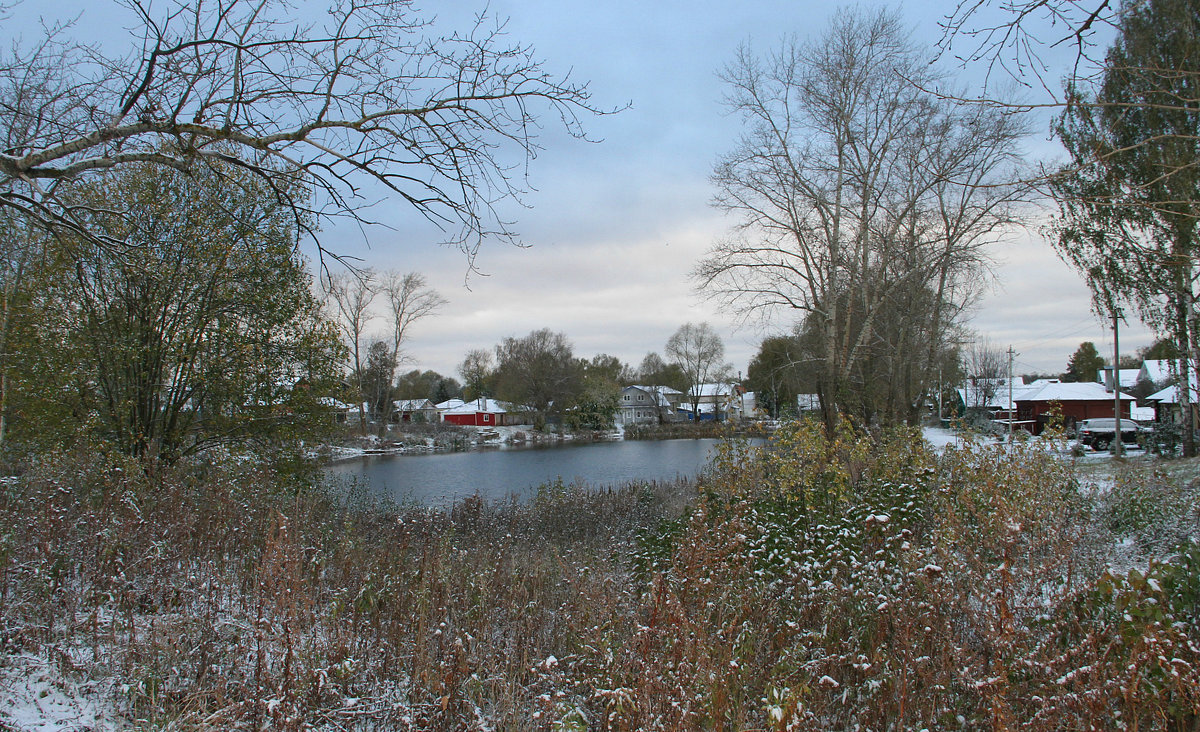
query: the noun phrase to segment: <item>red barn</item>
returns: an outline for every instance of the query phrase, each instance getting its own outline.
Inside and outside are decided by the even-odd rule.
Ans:
[[[481,426],[494,427],[508,424],[508,412],[504,405],[498,401],[486,398],[480,398],[443,412],[442,418],[444,422],[467,426]]]
[[[1040,434],[1055,412],[1063,418],[1064,425],[1069,428],[1081,420],[1095,418],[1114,418],[1114,394],[1098,383],[1071,383],[1049,382],[1037,388],[1026,388],[1013,397],[1019,421],[1031,423],[1033,434]],[[1121,419],[1130,419],[1130,408],[1135,401],[1133,397],[1121,394]]]

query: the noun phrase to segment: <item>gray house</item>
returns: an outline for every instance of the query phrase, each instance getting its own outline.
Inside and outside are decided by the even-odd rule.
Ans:
[[[656,424],[660,422],[674,420],[676,408],[683,398],[682,392],[665,386],[632,385],[623,388],[618,399],[618,409],[615,418],[616,424],[622,426],[637,424]]]

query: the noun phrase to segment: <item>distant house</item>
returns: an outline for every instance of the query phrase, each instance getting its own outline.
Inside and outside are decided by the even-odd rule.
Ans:
[[[437,404],[435,406],[438,412],[439,421],[443,421],[444,415],[447,411],[461,406],[465,404],[465,401],[459,398],[453,398]]]
[[[718,412],[717,405],[712,403],[703,404],[699,404],[695,413],[693,413],[693,405],[689,402],[683,402],[677,406],[677,415],[684,420],[698,422],[718,420]]]
[[[676,407],[682,399],[683,395],[680,391],[664,386],[631,385],[622,388],[618,401],[618,409],[614,419],[618,425],[647,424],[655,424],[661,421],[670,421],[676,418]]]
[[[678,408],[678,413],[686,419],[697,421],[726,421],[730,419],[742,419],[744,411],[744,404],[742,400],[746,390],[739,384],[721,382],[700,384],[691,389]],[[692,415],[692,401],[698,402],[698,414]]]
[[[1042,432],[1054,414],[1060,415],[1066,427],[1070,428],[1078,421],[1091,418],[1114,417],[1114,394],[1105,389],[1104,385],[1095,382],[1077,383],[1062,383],[1057,380],[1043,380],[1027,386],[1013,396],[1018,425],[1036,435]],[[1120,398],[1121,416],[1126,419],[1130,419],[1130,408],[1134,401],[1133,397],[1122,394]]]
[[[439,421],[439,409],[428,399],[413,399],[411,400],[394,400],[393,405],[392,420],[397,422],[410,423],[429,423]]]
[[[1161,387],[1166,385],[1174,380],[1174,374],[1177,369],[1177,365],[1168,360],[1151,360],[1144,360],[1140,369],[1138,379],[1140,381],[1149,381],[1157,386]]]
[[[1142,369],[1118,369],[1119,388],[1123,391],[1127,391],[1132,389],[1137,385]],[[1096,378],[1096,382],[1101,384],[1111,391],[1112,383],[1113,368],[1110,366],[1105,366],[1098,370]]]
[[[318,401],[324,407],[330,410],[336,423],[353,425],[359,423],[361,416],[370,414],[370,405],[364,402],[360,405],[349,404],[331,397],[321,397]]]
[[[446,410],[442,414],[443,422],[467,426],[479,426],[492,427],[518,423],[516,415],[512,414],[510,410],[510,405],[486,397],[482,397]]]
[[[761,420],[768,419],[770,415],[765,406],[759,404],[758,394],[755,392],[746,391],[742,398],[744,409],[743,418],[754,420]]]
[[[992,417],[1006,416],[1014,410],[1013,403],[1009,396],[1014,397],[1028,388],[1021,377],[1005,378],[979,378],[972,378],[956,390],[960,410],[981,411]]]
[[[821,404],[820,395],[815,393],[796,394],[796,406],[798,414],[802,414],[821,411]]]
[[[1179,389],[1177,384],[1172,384],[1145,398],[1154,408],[1156,421],[1179,424],[1183,422],[1183,415],[1179,399]],[[1200,385],[1194,379],[1191,384],[1191,407],[1195,410],[1200,394]]]

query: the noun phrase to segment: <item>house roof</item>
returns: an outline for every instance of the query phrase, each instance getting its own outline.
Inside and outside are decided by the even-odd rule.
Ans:
[[[465,414],[486,413],[499,414],[508,412],[508,405],[499,401],[484,397],[481,397],[473,401],[464,403],[456,407],[446,410],[445,414]]]
[[[632,390],[636,390],[652,397],[652,399],[658,407],[671,407],[671,402],[667,394],[679,395],[681,392],[662,386],[629,385],[622,389],[622,394]]]
[[[1171,380],[1173,367],[1171,360],[1155,360],[1144,360],[1139,372],[1140,378],[1144,378],[1149,380],[1156,384],[1161,384]]]
[[[1125,389],[1131,389],[1136,386],[1141,369],[1118,369],[1118,375],[1120,388]],[[1111,371],[1111,367],[1104,367],[1098,370],[1095,381],[1101,384],[1107,385],[1108,381],[1107,373]]]
[[[733,393],[737,385],[728,382],[722,383],[705,383],[694,386],[689,392],[690,395],[702,397],[717,396],[727,396]]]
[[[408,400],[395,400],[393,403],[393,408],[398,411],[408,411],[431,410],[436,408],[429,399],[410,399]]]
[[[958,389],[957,391],[965,406],[1001,410],[1012,410],[1015,402],[1023,395],[1040,389],[1050,384],[1060,383],[1058,379],[1040,379],[1026,385],[1020,376],[1010,378],[997,378],[975,379]],[[1009,401],[1010,393],[1013,401]]]
[[[1151,401],[1156,401],[1162,404],[1176,404],[1179,402],[1178,395],[1178,385],[1172,384],[1146,398]],[[1200,403],[1200,384],[1193,382],[1191,388],[1193,404]]]
[[[1019,394],[1014,393],[1014,402],[1085,401],[1113,401],[1115,395],[1105,389],[1104,385],[1095,382],[1063,383],[1054,380],[1039,386],[1035,385],[1030,385]],[[1125,394],[1120,394],[1122,400],[1134,401],[1133,397]]]
[[[649,392],[652,391],[665,395],[681,395],[684,393],[669,386],[661,385],[644,385],[637,384],[633,385],[627,386],[624,389],[634,388]]]

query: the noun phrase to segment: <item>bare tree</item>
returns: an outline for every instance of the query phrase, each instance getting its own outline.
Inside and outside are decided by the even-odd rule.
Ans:
[[[387,302],[387,317],[391,331],[389,343],[390,349],[390,362],[393,368],[392,381],[395,375],[394,370],[403,360],[402,347],[406,342],[415,323],[431,315],[446,303],[445,299],[428,285],[424,275],[414,272],[401,274],[393,271],[385,274],[379,288]],[[384,407],[383,420],[384,429],[393,412],[390,398]]]
[[[459,367],[459,374],[463,377],[464,397],[478,398],[486,395],[494,372],[492,352],[485,349],[473,349],[468,352]]]
[[[361,431],[366,434],[367,415],[363,411],[365,354],[364,338],[367,324],[376,316],[370,309],[378,292],[375,283],[375,274],[371,269],[337,273],[321,279],[325,302],[334,322],[348,347],[355,389],[356,407],[359,411]]]
[[[761,58],[744,49],[722,74],[730,89],[728,104],[745,119],[746,130],[736,148],[718,162],[713,178],[718,188],[716,205],[742,219],[732,236],[714,246],[692,273],[701,291],[748,315],[792,311],[815,338],[824,367],[818,386],[827,424],[832,428],[847,403],[862,404],[868,419],[876,408],[868,396],[886,371],[861,368],[874,354],[912,371],[908,395],[896,395],[894,410],[910,416],[931,382],[931,374],[956,320],[973,296],[986,263],[985,248],[1011,220],[1021,190],[1008,184],[1022,127],[1015,118],[995,110],[958,105],[923,90],[940,79],[893,13],[870,15],[842,12],[821,40],[804,46],[788,40],[776,52]]]
[[[985,338],[971,344],[966,351],[966,368],[969,385],[965,407],[969,409],[981,409],[986,407],[997,394],[1002,380],[1007,373],[1007,359],[1003,350],[994,347]]]
[[[144,0],[127,0],[113,5],[129,12],[129,52],[117,58],[70,35],[80,29],[60,23],[30,48],[16,45],[0,61],[0,205],[45,226],[66,227],[101,239],[63,198],[76,182],[133,162],[183,169],[217,160],[253,172],[297,213],[298,235],[313,234],[324,216],[348,213],[357,217],[371,200],[363,186],[374,181],[448,231],[451,240],[472,256],[484,236],[515,237],[496,209],[498,202],[524,193],[523,165],[537,150],[538,113],[547,112],[581,138],[580,116],[594,113],[586,86],[548,73],[529,48],[509,43],[502,24],[481,15],[467,32],[437,36],[408,0],[333,1],[324,13],[306,12],[283,0],[186,0],[157,4]],[[296,190],[315,191],[311,201]]]
[[[496,346],[496,390],[500,398],[533,408],[541,415],[560,411],[578,392],[582,376],[578,361],[574,356],[572,344],[565,334],[544,328],[532,332],[523,338],[507,337]]]
[[[954,55],[964,63],[982,63],[986,65],[988,80],[996,71],[1023,84],[1040,86],[1053,97],[1057,95],[1057,86],[1065,75],[1073,79],[1095,67],[1094,53],[1097,39],[1102,39],[1117,22],[1119,3],[1112,0],[1007,0],[1003,3],[992,0],[960,0],[950,11],[942,24],[943,34],[939,46],[945,54]],[[1068,44],[1075,49],[1072,69],[1051,68],[1047,57],[1056,49]]]
[[[686,376],[689,397],[691,402],[693,419],[699,419],[700,386],[718,378],[725,378],[731,367],[724,362],[724,345],[716,331],[707,323],[694,324],[689,322],[679,328],[668,340],[663,351],[672,362],[680,367]]]

